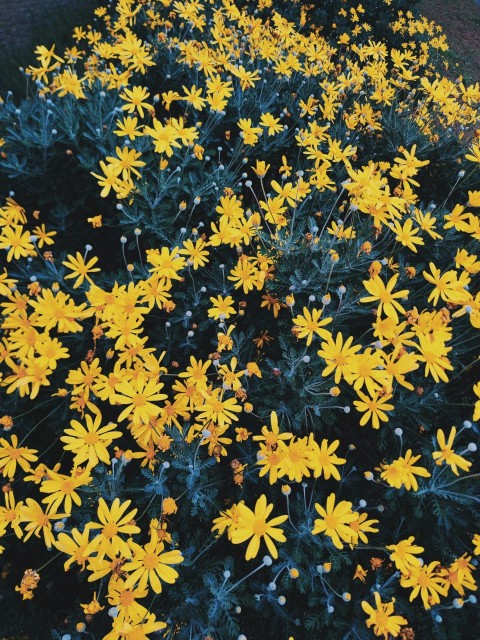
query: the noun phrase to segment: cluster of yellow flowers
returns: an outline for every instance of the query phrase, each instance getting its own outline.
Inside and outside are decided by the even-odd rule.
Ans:
[[[480,166],[480,144],[473,130],[478,121],[480,89],[433,74],[430,53],[446,46],[435,24],[402,12],[391,29],[409,40],[400,51],[373,40],[358,45],[354,38],[367,31],[360,4],[350,13],[352,33],[337,33],[337,48],[316,29],[302,31],[273,10],[268,21],[238,9],[234,2],[118,0],[113,11],[96,9],[100,30],[76,28],[74,45],[60,55],[40,45],[36,50],[38,65],[27,68],[42,98],[87,100],[116,94],[120,105],[110,116],[110,148],[92,174],[106,203],[112,195],[126,211],[144,200],[144,181],[188,180],[187,160],[202,172],[212,153],[208,139],[227,111],[256,94],[262,116],[237,117],[224,137],[235,146],[224,167],[219,146],[215,175],[222,187],[197,185],[190,202],[180,201],[170,236],[159,246],[138,226],[134,231],[140,264],[125,263],[125,276],[106,286],[101,252],[95,257],[91,244],[58,262],[52,253],[61,233],[32,222],[24,207],[10,196],[0,210],[0,244],[8,265],[0,276],[1,341],[0,346],[0,387],[8,397],[18,397],[18,414],[0,416],[0,472],[6,481],[0,515],[0,539],[11,532],[26,543],[33,535],[65,556],[65,571],[76,565],[87,572],[89,583],[107,579],[107,593],[81,606],[90,618],[105,608],[105,598],[114,610],[112,628],[104,640],[137,640],[168,626],[139,601],[176,583],[189,537],[172,523],[184,497],[161,493],[157,515],[147,521],[131,499],[122,499],[119,480],[131,461],[160,481],[185,444],[194,446],[191,474],[202,457],[214,464],[234,455],[232,492],[243,488],[247,472],[261,479],[255,504],[235,498],[208,525],[217,538],[224,534],[232,545],[246,545],[245,560],[255,559],[265,543],[270,564],[298,526],[290,512],[289,496],[296,483],[303,483],[305,514],[313,505],[319,517],[304,528],[329,549],[357,551],[368,548],[368,533],[390,538],[387,519],[382,523],[330,489],[329,480],[343,482],[347,459],[340,428],[324,437],[318,425],[309,430],[307,408],[303,433],[282,430],[277,405],[259,416],[269,399],[260,398],[265,377],[281,378],[283,373],[266,354],[270,342],[286,334],[300,351],[290,370],[303,369],[305,394],[324,398],[326,410],[345,416],[353,406],[356,425],[380,430],[394,415],[399,399],[423,397],[424,386],[436,391],[476,365],[478,353],[455,369],[453,355],[463,340],[477,341],[480,327],[480,261],[473,248],[480,238],[480,190],[474,189],[450,203],[461,180]],[[469,419],[463,428],[438,429],[431,445],[403,450],[403,429],[397,426],[398,456],[388,461],[369,454],[358,471],[363,486],[422,494],[446,489],[462,478],[439,482],[448,468],[456,477],[473,467],[474,442],[461,449],[460,434],[480,418],[480,381],[467,376]],[[431,145],[452,125],[471,135],[454,187],[441,207],[426,206],[421,197],[422,175],[431,162],[414,141],[360,164],[361,142],[386,135],[386,109],[411,116],[411,123]],[[466,590],[477,590],[471,554],[466,552],[444,567],[438,559],[425,564],[417,555],[425,551],[412,536],[380,547],[397,569],[393,579],[429,610],[455,590],[454,607],[462,607]],[[70,419],[61,429],[62,462],[39,462],[45,452],[26,445],[38,426],[67,403]],[[374,608],[365,600],[361,605],[376,636],[397,637],[408,621],[382,600],[377,581]],[[196,83],[152,95],[147,79],[161,50]],[[313,295],[279,276],[285,264],[307,254],[312,271],[317,257],[327,265]],[[280,89],[285,83],[315,81],[316,95],[293,92],[290,112],[261,91],[267,74]],[[35,399],[44,403],[50,412],[20,437],[12,433]],[[278,332],[246,336],[237,325],[245,318],[259,332],[256,314],[263,312]],[[354,337],[342,324],[346,298],[367,329]],[[359,283],[332,287],[338,266],[348,259]],[[42,570],[27,570],[17,591],[31,600]],[[264,490],[285,496],[288,513],[268,519],[274,508]],[[172,325],[185,328],[185,343],[173,349],[179,359],[169,362]],[[203,196],[216,193],[216,203],[205,224],[198,218]],[[311,200],[320,193],[334,199],[330,210],[314,211]],[[445,271],[436,264],[453,240],[456,248]],[[471,553],[480,555],[480,533],[470,532]],[[222,183],[219,176],[241,167],[241,178]],[[103,214],[88,218],[94,236],[103,224]],[[212,342],[194,343],[201,330],[213,332]],[[70,524],[88,506],[94,519]],[[416,462],[430,451],[432,472]],[[139,39],[134,30],[139,25],[156,38]],[[185,293],[191,280],[195,297],[185,306]],[[359,563],[353,579],[365,581],[366,571]],[[299,220],[309,218],[308,232],[297,233]],[[274,142],[289,155],[269,156]],[[292,580],[299,576],[295,563],[286,561]],[[154,339],[160,321],[167,341]],[[141,234],[151,245],[144,252],[138,247]],[[332,591],[319,565],[323,591]],[[307,505],[305,488],[312,477],[311,497]],[[95,477],[100,473],[105,480],[100,491]],[[87,350],[78,357],[77,338]],[[128,238],[120,237],[123,258]],[[315,502],[315,482],[323,498]]]

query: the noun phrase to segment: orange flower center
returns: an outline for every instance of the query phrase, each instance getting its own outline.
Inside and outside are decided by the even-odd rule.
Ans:
[[[262,520],[256,520],[253,529],[254,534],[258,536],[263,536],[266,532],[268,527],[267,526],[266,522]]]
[[[93,445],[97,443],[98,443],[100,438],[96,432],[89,432],[84,438],[85,443],[89,445]]]
[[[156,568],[159,562],[159,561],[158,557],[154,554],[146,554],[143,560],[144,567],[148,570],[151,570]]]
[[[70,480],[64,481],[62,488],[63,493],[68,494],[72,493],[74,491],[75,487],[72,481]]]
[[[103,527],[102,532],[103,536],[107,538],[111,538],[117,535],[118,529],[118,527],[116,523],[108,523]]]
[[[421,588],[425,588],[429,586],[430,583],[430,579],[428,575],[427,576],[424,572],[420,572],[418,576],[418,584]]]
[[[139,393],[132,397],[132,402],[134,406],[138,408],[141,407],[145,406],[147,402],[145,396]]]
[[[327,529],[334,529],[337,527],[338,523],[336,516],[335,516],[331,514],[327,514],[324,519]]]
[[[126,590],[128,591],[125,591],[120,595],[119,602],[122,606],[128,607],[130,605],[135,601],[135,597],[133,593],[133,592]]]
[[[211,406],[212,412],[217,413],[221,413],[223,410],[223,405],[221,401],[214,399],[211,402]]]

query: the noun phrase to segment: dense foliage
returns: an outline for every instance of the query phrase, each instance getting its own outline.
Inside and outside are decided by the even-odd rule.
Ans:
[[[0,211],[0,247],[5,267],[0,275],[1,347],[0,529],[2,609],[16,612],[0,629],[4,634],[71,639],[257,639],[477,638],[476,576],[480,537],[477,442],[480,413],[479,327],[480,88],[443,77],[437,64],[447,45],[439,27],[395,2],[286,4],[285,12],[270,1],[120,0],[95,10],[92,26],[75,28],[70,48],[36,47],[37,64],[26,68],[27,99],[7,94],[0,105],[1,182],[5,199]]]

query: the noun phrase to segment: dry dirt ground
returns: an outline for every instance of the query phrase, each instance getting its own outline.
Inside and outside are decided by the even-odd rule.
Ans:
[[[480,0],[423,0],[420,4],[420,10],[427,18],[432,19],[441,25],[447,37],[450,49],[447,55],[452,76],[457,77],[460,73],[467,82],[480,82]]]

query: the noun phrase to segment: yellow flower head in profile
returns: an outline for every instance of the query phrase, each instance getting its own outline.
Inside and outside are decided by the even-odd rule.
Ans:
[[[480,207],[480,191],[469,191],[468,193],[469,199],[468,204],[472,207]]]
[[[440,450],[441,451],[434,451],[432,454],[433,459],[435,460],[437,465],[442,465],[444,461],[451,469],[455,475],[459,475],[458,467],[459,468],[464,471],[468,472],[472,464],[472,462],[466,460],[461,456],[453,451],[453,444],[456,434],[456,427],[453,426],[447,440],[442,429],[438,429],[437,434],[437,440]]]
[[[263,539],[271,556],[276,560],[278,557],[278,552],[273,541],[284,543],[286,539],[282,529],[276,526],[286,521],[288,517],[287,515],[278,516],[269,521],[267,520],[274,507],[274,504],[267,504],[267,499],[264,494],[257,500],[254,512],[244,504],[238,504],[238,521],[236,527],[231,533],[231,541],[235,544],[240,544],[250,539],[246,552],[245,558],[248,560],[255,558],[258,554],[260,547],[260,543]]]
[[[395,564],[396,568],[403,574],[408,574],[412,568],[421,566],[420,559],[415,555],[424,552],[424,548],[418,545],[414,544],[415,540],[414,536],[410,536],[409,538],[399,541],[397,544],[387,545],[387,549],[392,552],[390,558]]]
[[[413,465],[420,459],[421,455],[413,456],[410,448],[404,456],[399,457],[390,464],[382,464],[382,470],[381,476],[389,485],[398,489],[403,486],[408,490],[418,491],[418,486],[416,476],[425,477],[430,477],[431,475],[425,468]]]
[[[403,617],[398,615],[394,615],[394,605],[395,599],[387,603],[382,603],[379,592],[374,592],[375,604],[375,609],[367,601],[362,601],[361,605],[363,610],[370,617],[365,621],[368,629],[373,625],[375,636],[382,636],[386,639],[390,635],[396,638],[399,634],[401,626],[405,625],[409,622]]]

